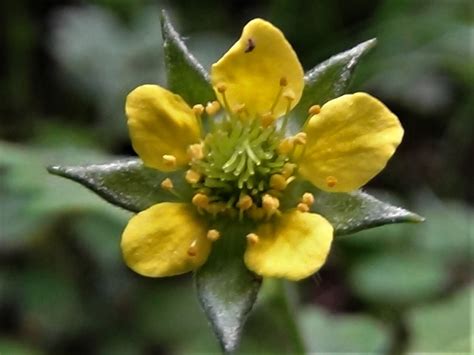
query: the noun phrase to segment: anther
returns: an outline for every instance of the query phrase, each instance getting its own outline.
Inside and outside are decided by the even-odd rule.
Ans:
[[[312,105],[308,110],[308,114],[311,116],[315,115],[320,113],[321,109],[320,105]]]
[[[327,186],[331,188],[335,186],[336,185],[338,181],[336,177],[332,176],[328,176],[327,178],[326,176],[326,182]]]
[[[305,145],[307,141],[307,134],[304,132],[298,132],[294,137],[294,143],[297,144],[301,145]]]
[[[203,144],[201,143],[198,143],[188,146],[187,152],[188,156],[191,160],[199,160],[203,158],[204,157]]]
[[[239,114],[243,112],[246,108],[246,106],[243,102],[242,104],[237,104],[239,105],[234,106],[233,112]]]
[[[161,188],[168,191],[172,190],[174,187],[172,180],[169,178],[165,178],[161,183]]]
[[[303,203],[298,203],[297,208],[298,211],[303,212],[308,212],[310,208],[309,207],[307,204]]]
[[[247,241],[251,244],[254,245],[258,243],[260,239],[258,235],[254,233],[248,233],[246,237]]]
[[[175,168],[176,166],[176,157],[173,155],[163,155],[162,157],[164,165],[169,168]]]
[[[266,112],[268,113],[263,114],[261,118],[261,122],[263,127],[265,127],[265,128],[269,126],[275,122],[276,118],[271,112]]]
[[[314,203],[315,199],[313,194],[308,192],[304,193],[301,199],[301,202],[309,206],[310,206]]]
[[[286,77],[281,77],[280,80],[280,86],[284,87],[288,85],[288,82]]]
[[[288,162],[284,164],[281,174],[286,178],[288,179],[291,175],[292,176],[294,171],[296,167],[296,164],[290,163],[289,164]]]
[[[293,90],[289,89],[286,89],[283,94],[283,97],[290,101],[291,101],[295,100],[296,96]]]
[[[187,251],[188,256],[193,257],[197,255],[197,240],[194,240],[189,247]]]
[[[227,86],[223,83],[218,83],[216,86],[216,88],[219,93],[223,93],[227,90]]]
[[[278,144],[277,150],[279,154],[287,155],[293,151],[294,147],[294,141],[293,137],[289,137],[284,139]]]
[[[266,210],[269,215],[272,215],[279,208],[280,204],[279,199],[268,194],[265,194],[262,198],[262,206],[264,210]]]
[[[201,104],[197,104],[195,105],[194,105],[192,109],[195,115],[200,116],[201,116],[204,111],[204,106]]]
[[[189,171],[188,169],[185,175],[185,179],[188,183],[193,184],[194,184],[198,183],[201,179],[201,177],[202,177],[200,173],[194,170],[190,169]]]
[[[212,229],[207,232],[207,239],[213,242],[217,241],[220,237],[220,233],[219,231],[215,229]]]
[[[279,174],[275,174],[270,177],[270,179],[269,184],[270,188],[280,191],[282,191],[287,187],[287,183],[285,178],[283,175]]]
[[[253,206],[253,201],[251,197],[248,195],[241,195],[238,202],[237,201],[236,207],[240,209],[241,210],[246,210]]]
[[[202,193],[198,193],[194,195],[192,199],[192,203],[196,206],[201,208],[205,208],[209,206],[209,197],[206,195]]]
[[[215,115],[220,109],[221,107],[219,102],[217,101],[213,101],[207,103],[205,110],[208,115],[211,116]]]

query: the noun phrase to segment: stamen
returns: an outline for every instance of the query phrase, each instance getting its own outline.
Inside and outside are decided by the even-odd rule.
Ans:
[[[224,83],[218,83],[216,86],[217,91],[221,94],[225,109],[230,113],[232,112],[231,109],[231,108],[227,99],[226,93],[227,87]]]
[[[236,207],[240,209],[241,210],[246,210],[253,206],[253,202],[252,198],[248,195],[242,195],[236,205]]]
[[[192,203],[196,206],[201,208],[205,208],[209,206],[209,197],[206,195],[202,193],[198,193],[194,195],[192,199]]]
[[[279,144],[277,149],[278,153],[283,155],[287,155],[293,151],[294,147],[294,141],[293,137],[289,137],[284,139],[279,143]]]
[[[197,143],[189,146],[188,145],[187,153],[190,159],[193,160],[199,160],[203,159],[204,156],[203,143]]]
[[[303,203],[298,203],[297,208],[298,211],[303,212],[308,212],[310,208],[309,207],[307,204]]]
[[[265,128],[269,126],[275,122],[276,118],[271,112],[266,112],[268,113],[263,114],[261,118],[261,122],[263,127],[265,127]]]
[[[198,183],[201,179],[202,175],[198,172],[194,170],[191,169],[186,172],[185,179],[188,183],[193,184],[194,184]]]
[[[270,188],[280,191],[282,191],[287,187],[287,183],[285,178],[283,175],[279,174],[275,174],[270,177],[270,181],[269,184]]]
[[[285,89],[285,90],[283,94],[283,97],[289,101],[291,101],[295,100],[296,96],[293,90],[289,88]]]
[[[197,240],[194,240],[189,247],[187,251],[188,256],[193,257],[197,255]]]
[[[223,93],[227,90],[227,86],[223,83],[218,83],[216,86],[217,91],[222,94]]]
[[[208,115],[211,116],[215,115],[220,109],[221,107],[220,103],[217,101],[213,101],[207,103],[205,110]]]
[[[195,115],[197,116],[201,116],[204,111],[205,110],[203,105],[201,104],[198,104],[194,105],[192,109]]]
[[[285,163],[282,170],[281,174],[286,178],[289,178],[293,173],[296,167],[296,164],[290,163]]]
[[[311,116],[313,116],[320,113],[321,109],[320,105],[312,105],[308,110],[308,114]]]
[[[294,136],[294,140],[295,144],[304,145],[306,144],[307,140],[307,134],[304,132],[299,132]]]
[[[161,188],[165,189],[163,190],[171,191],[174,187],[174,185],[171,179],[169,178],[165,178],[161,183]]]
[[[335,186],[336,185],[338,181],[336,177],[332,176],[328,176],[327,178],[326,176],[326,182],[327,186],[331,188]]]
[[[246,236],[247,241],[251,244],[254,245],[258,243],[260,239],[258,235],[254,233],[251,233]]]
[[[205,210],[212,215],[215,216],[218,214],[223,212],[226,211],[227,207],[226,203],[222,202],[213,202],[215,203],[211,203],[205,207]]]
[[[207,239],[208,239],[213,242],[217,241],[220,237],[220,233],[219,231],[215,229],[212,229],[208,231],[207,235]]]
[[[168,167],[169,168],[175,168],[176,166],[176,157],[173,155],[163,155],[162,157],[164,165]]]
[[[315,199],[313,194],[308,192],[304,193],[301,199],[301,202],[309,206],[310,206],[314,203]]]
[[[262,199],[262,205],[263,209],[267,212],[268,217],[270,217],[276,212],[280,205],[279,199],[268,194],[265,194]]]

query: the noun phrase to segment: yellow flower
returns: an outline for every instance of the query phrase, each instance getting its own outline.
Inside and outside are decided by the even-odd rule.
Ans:
[[[219,61],[212,66],[211,80],[218,101],[191,107],[180,97],[156,85],[142,85],[127,96],[126,111],[132,144],[145,165],[166,172],[180,170],[194,192],[191,200],[178,203],[159,203],[133,217],[124,231],[121,244],[125,261],[135,271],[145,276],[158,277],[176,275],[197,269],[205,263],[214,243],[226,243],[225,230],[219,230],[217,222],[225,219],[254,225],[252,233],[248,234],[244,261],[249,269],[262,276],[297,280],[310,276],[325,263],[333,237],[333,226],[323,217],[310,211],[315,197],[309,192],[302,195],[298,204],[285,210],[280,203],[288,185],[305,179],[324,191],[347,192],[360,188],[383,169],[402,139],[403,130],[396,116],[379,101],[365,92],[345,95],[325,103],[322,107],[315,105],[310,108],[307,121],[300,132],[292,136],[285,135],[291,109],[297,105],[304,89],[304,73],[296,55],[280,30],[264,20],[254,19],[246,25],[240,38]],[[173,181],[168,177],[162,182],[162,188],[173,191]],[[202,119],[209,119],[209,132],[202,131]]]

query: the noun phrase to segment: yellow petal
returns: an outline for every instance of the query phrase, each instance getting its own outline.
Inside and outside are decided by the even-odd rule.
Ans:
[[[304,83],[304,75],[302,67],[294,51],[281,31],[268,22],[261,19],[254,19],[245,26],[241,37],[217,63],[212,66],[211,77],[217,95],[223,104],[221,95],[215,87],[223,84],[226,88],[226,94],[231,110],[243,104],[251,115],[268,113],[271,109],[280,89],[280,81],[283,77],[287,84],[283,91],[295,96],[291,104],[291,109],[297,104],[302,94]],[[286,112],[288,100],[282,97],[274,109],[274,114],[277,118]]]
[[[329,222],[319,215],[295,210],[291,210],[274,219],[273,221],[259,225],[255,233],[258,237],[258,242],[249,242],[244,257],[247,268],[262,276],[284,278],[297,281],[313,274],[324,264],[329,251],[333,236],[333,228]]]
[[[207,227],[205,222],[196,214],[196,210],[189,204],[179,203],[159,203],[136,215],[130,220],[122,235],[121,247],[125,261],[130,268],[142,275],[152,277],[161,277],[177,275],[196,269],[205,263],[211,250],[211,242],[207,238]]]
[[[126,108],[127,122],[133,147],[136,152],[146,165],[164,171],[170,171],[187,164],[188,158],[186,152],[189,145],[199,141],[200,131],[198,122],[192,110],[181,97],[155,85],[143,85],[132,91],[128,96],[126,102]],[[169,162],[162,156],[174,156],[176,160],[175,164]]]
[[[357,93],[349,95],[345,95],[328,102],[322,107],[320,113],[310,118],[305,130],[307,137],[307,143],[299,164],[299,173],[305,178],[322,190],[337,192],[347,192],[359,188],[365,184],[383,169],[401,141],[403,136],[403,129],[397,117],[377,99],[365,93]]]

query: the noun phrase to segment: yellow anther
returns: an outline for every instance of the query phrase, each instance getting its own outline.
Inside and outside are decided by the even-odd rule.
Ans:
[[[197,255],[197,240],[194,240],[191,244],[187,251],[188,256],[193,257]]]
[[[192,203],[196,206],[201,208],[205,208],[209,206],[209,197],[206,195],[202,193],[198,193],[194,195],[192,199]]]
[[[307,134],[304,132],[298,132],[294,137],[294,143],[297,144],[301,145],[305,145],[307,141]]]
[[[311,117],[312,116],[320,113],[321,109],[320,105],[313,105],[309,108],[308,113]]]
[[[201,178],[202,177],[200,173],[194,170],[191,169],[187,171],[185,175],[185,179],[188,183],[193,184],[195,184],[199,182]]]
[[[219,231],[215,229],[212,229],[207,232],[207,239],[208,239],[213,242],[218,240],[220,237],[220,233]]]
[[[247,234],[246,238],[249,243],[254,245],[258,243],[260,239],[258,235],[254,233],[250,233],[248,234]]]
[[[201,143],[197,143],[195,144],[189,145],[187,151],[188,157],[192,160],[199,160],[203,158],[204,156],[203,144]]]
[[[291,101],[295,100],[296,96],[293,90],[288,88],[283,92],[283,97],[290,101]]]
[[[290,163],[288,163],[288,162],[284,164],[281,174],[286,178],[288,178],[293,175],[294,171],[296,167],[296,164]]]
[[[242,113],[245,109],[246,111],[246,105],[244,103],[240,103],[242,104],[239,104],[235,106],[234,107],[233,112],[237,114]]]
[[[326,182],[327,186],[331,188],[335,186],[336,185],[338,181],[336,177],[332,176],[328,176],[327,178],[326,176]]]
[[[240,209],[241,210],[246,210],[253,206],[253,201],[251,197],[248,195],[241,195],[238,202],[237,201],[236,207]]]
[[[315,199],[313,194],[308,192],[304,193],[301,199],[301,202],[309,206],[310,206],[314,203]]]
[[[163,155],[162,157],[164,165],[168,167],[169,168],[175,168],[176,166],[176,157],[172,155]]]
[[[216,86],[216,88],[219,93],[223,93],[227,90],[227,86],[223,83],[218,83]]]
[[[204,111],[204,106],[201,104],[197,104],[195,105],[194,105],[192,109],[195,114],[195,115],[200,116]]]
[[[225,203],[223,202],[215,202],[208,204],[205,208],[205,210],[212,215],[214,215],[214,216],[220,213],[225,212],[227,207]]]
[[[294,141],[293,137],[289,137],[284,139],[279,143],[277,150],[279,154],[287,155],[288,154],[292,152],[294,148]]]
[[[165,178],[161,183],[161,188],[168,191],[172,190],[174,187],[172,180],[169,178]]]
[[[211,116],[215,115],[220,109],[221,107],[219,102],[217,101],[213,101],[207,103],[205,110],[208,115]]]
[[[262,206],[265,211],[271,215],[272,214],[279,208],[280,204],[279,199],[270,195],[271,194],[265,194],[262,198]]]
[[[266,112],[268,113],[263,114],[261,118],[261,122],[263,127],[267,127],[274,123],[276,119],[276,117],[270,112]]]
[[[288,85],[288,82],[286,77],[281,77],[280,80],[280,86],[284,87]]]
[[[287,182],[284,176],[280,174],[275,174],[270,177],[270,180],[269,184],[270,188],[277,190],[282,191],[287,187]]]
[[[308,212],[310,208],[309,207],[307,204],[303,203],[298,203],[297,208],[298,211],[303,212]]]

